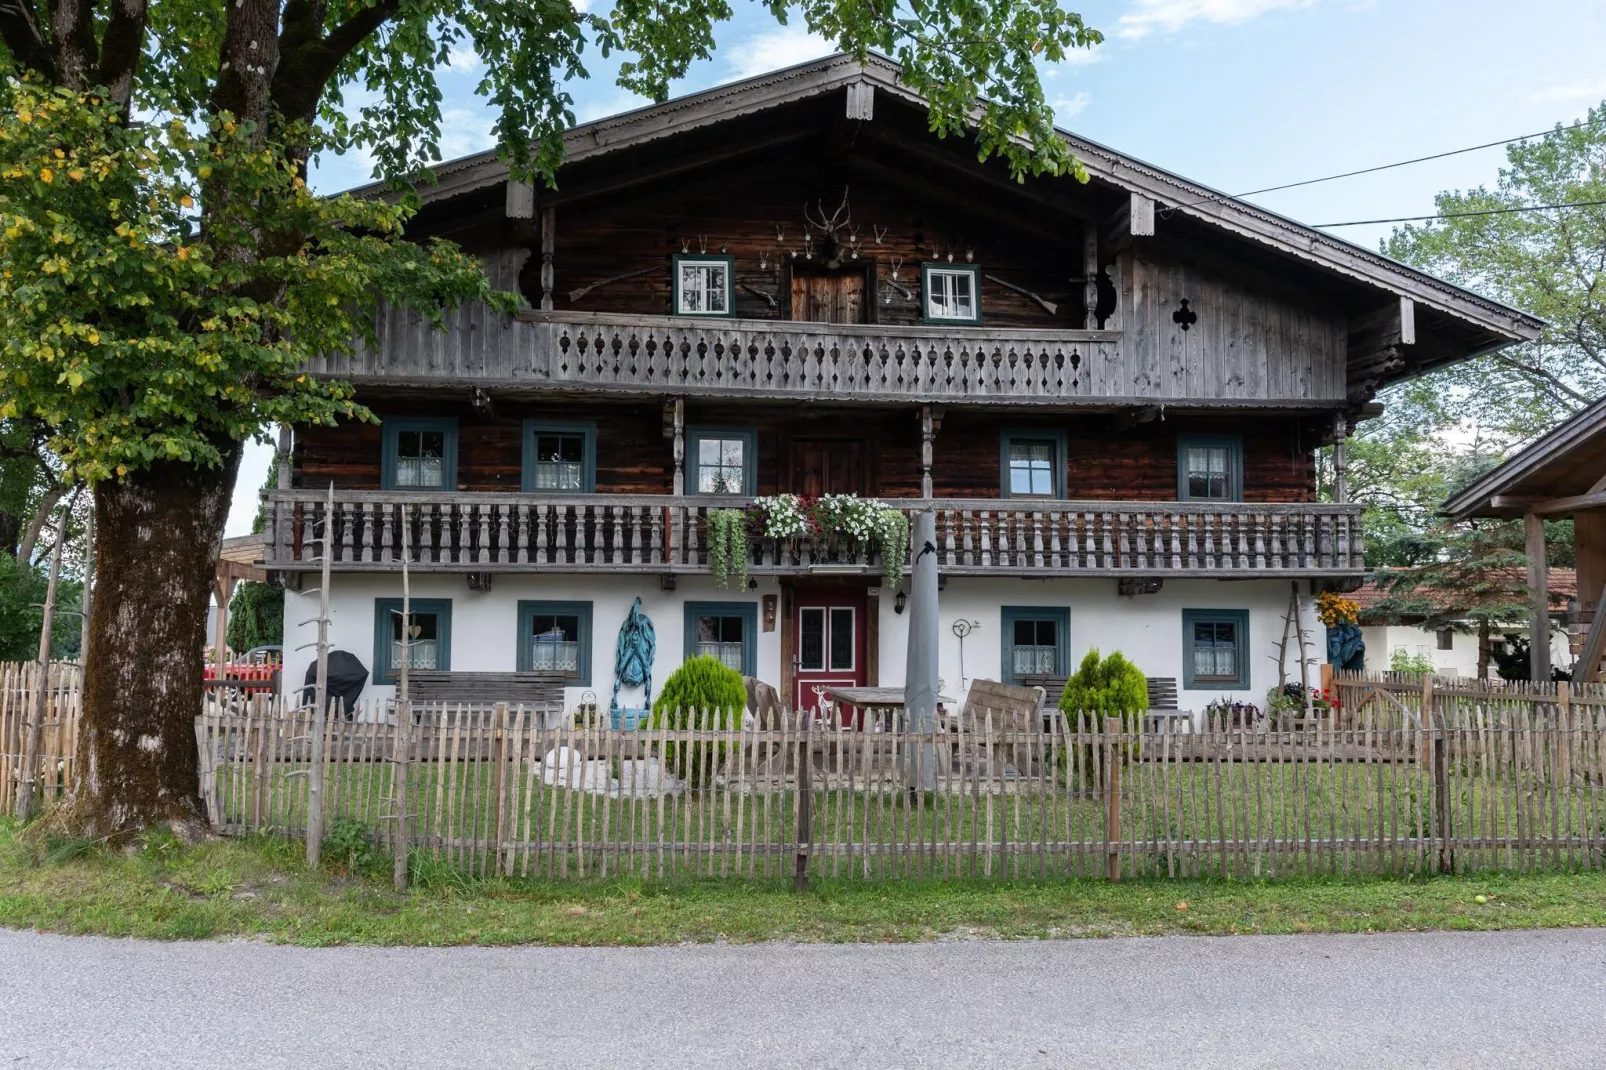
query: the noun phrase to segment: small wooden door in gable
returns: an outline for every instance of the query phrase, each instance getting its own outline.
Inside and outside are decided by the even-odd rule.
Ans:
[[[860,272],[845,272],[841,274],[825,275],[794,274],[791,281],[791,318],[795,321],[834,323],[865,323],[865,275]]]
[[[794,493],[814,497],[830,494],[868,494],[865,476],[864,444],[861,440],[836,438],[824,439],[797,438],[791,441],[792,466],[790,490]]]

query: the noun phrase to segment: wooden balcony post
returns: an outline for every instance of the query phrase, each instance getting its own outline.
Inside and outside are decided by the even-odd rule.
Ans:
[[[540,275],[542,294],[540,307],[542,311],[551,311],[553,307],[555,228],[555,208],[545,207],[540,210],[540,227],[541,261]]]
[[[933,496],[933,482],[931,472],[933,460],[933,446],[938,417],[934,419],[933,406],[926,404],[921,406],[920,414],[921,432],[921,464],[922,468],[921,487],[921,497],[929,501]]]
[[[1335,413],[1334,424],[1334,452],[1333,457],[1334,475],[1333,502],[1342,504],[1348,502],[1346,482],[1347,464],[1347,441],[1349,430],[1347,417],[1343,412]]]

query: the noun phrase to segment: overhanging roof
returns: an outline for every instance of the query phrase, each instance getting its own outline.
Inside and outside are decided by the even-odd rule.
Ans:
[[[1405,297],[1490,334],[1490,348],[1539,337],[1541,319],[1486,298],[1367,249],[1197,183],[1064,130],[1060,133],[1095,181],[1153,199],[1161,207],[1333,273]],[[873,54],[863,66],[846,54],[839,54],[577,126],[565,134],[566,165],[860,84],[922,108],[926,101],[901,82],[901,68],[890,60]],[[494,150],[446,162],[435,169],[436,184],[420,192],[426,202],[451,198],[506,182],[510,172]],[[387,189],[379,183],[352,190],[357,195],[384,196]]]
[[[1606,474],[1606,398],[1598,400],[1495,468],[1444,504],[1442,511],[1456,521],[1478,516],[1510,516],[1523,514],[1532,503],[1565,503],[1566,499],[1589,495]]]

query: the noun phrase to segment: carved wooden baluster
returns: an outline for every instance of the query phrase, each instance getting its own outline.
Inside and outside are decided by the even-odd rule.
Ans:
[[[1352,567],[1350,545],[1350,518],[1345,515],[1339,515],[1334,517],[1336,531],[1335,548],[1335,567],[1346,568]]]
[[[626,515],[628,507],[616,505],[611,508],[613,523],[613,543],[607,558],[608,563],[622,565],[628,562],[628,553],[626,543]]]
[[[584,559],[594,563],[602,563],[605,557],[606,535],[606,514],[604,504],[592,503],[581,508],[590,514],[591,528],[589,552]],[[577,531],[577,548],[581,537]],[[577,560],[581,559],[577,553]]]
[[[512,513],[515,532],[516,545],[513,558],[514,562],[521,565],[528,563],[530,506],[522,503],[506,507]]]
[[[1301,560],[1302,567],[1309,568],[1315,567],[1317,562],[1316,537],[1316,516],[1311,513],[1304,513],[1300,516]]]
[[[377,504],[380,531],[379,538],[379,554],[378,558],[381,562],[388,563],[393,562],[392,551],[393,536],[392,525],[393,521],[394,503],[382,502]]]
[[[1182,548],[1183,535],[1180,528],[1183,523],[1183,516],[1177,513],[1165,514],[1165,524],[1169,537],[1170,559],[1170,569],[1179,570],[1183,567]]]
[[[1119,526],[1118,538],[1119,552],[1119,567],[1126,568],[1132,567],[1133,563],[1132,536],[1132,526],[1134,518],[1131,514],[1117,513],[1115,519]]]
[[[1092,512],[1084,511],[1080,515],[1081,537],[1079,541],[1080,553],[1075,565],[1082,568],[1098,568],[1098,555],[1096,541],[1096,518]]]
[[[637,505],[627,506],[630,516],[630,522],[632,546],[631,560],[634,565],[641,565],[646,563],[645,549],[645,540],[646,520],[644,507]]]
[[[511,558],[509,515],[514,506],[504,503],[497,503],[491,506],[497,518],[497,553],[496,560],[501,563],[506,564],[510,562]]]
[[[1254,568],[1263,571],[1266,567],[1266,531],[1268,518],[1265,514],[1254,512],[1249,514],[1248,519],[1252,527],[1254,539]]]
[[[1237,554],[1237,567],[1242,570],[1247,570],[1249,566],[1249,520],[1248,515],[1240,511],[1232,514],[1232,522],[1236,532]]]
[[[1033,567],[1041,570],[1045,564],[1044,513],[1040,511],[1035,511],[1031,514]]]
[[[1007,569],[1012,563],[1012,552],[1010,534],[1010,526],[1011,514],[1006,510],[999,510],[996,515],[996,522],[993,533],[993,542],[995,558],[988,562]]]
[[[491,507],[484,503],[475,503],[474,510],[479,522],[478,527],[478,542],[474,549],[472,560],[477,564],[488,563],[492,562],[491,529],[489,512]]]
[[[374,562],[377,557],[375,545],[377,540],[377,527],[373,513],[374,506],[372,502],[364,502],[360,505],[362,530],[359,536],[361,545],[359,561],[366,563]],[[331,524],[323,534],[332,538],[333,533]]]
[[[317,535],[316,528],[316,520],[318,507],[316,502],[309,500],[300,505],[300,514],[302,530],[301,536],[300,559],[304,561],[315,560],[318,544],[313,541]]]
[[[666,559],[663,545],[664,523],[664,515],[662,509],[654,506],[648,508],[648,517],[650,528],[650,550],[649,559],[650,563],[655,565],[664,563]]]
[[[700,566],[704,563],[700,546],[700,535],[703,530],[704,511],[702,507],[688,505],[685,510],[685,558],[682,564],[693,566]]]
[[[960,535],[960,542],[962,555],[961,563],[966,566],[973,566],[975,562],[976,541],[975,536],[975,514],[969,510],[959,510],[957,514],[958,522],[961,526]]]
[[[533,558],[531,563],[542,566],[551,564],[548,523],[549,517],[549,507],[544,503],[538,503],[528,507],[530,522],[533,529]]]

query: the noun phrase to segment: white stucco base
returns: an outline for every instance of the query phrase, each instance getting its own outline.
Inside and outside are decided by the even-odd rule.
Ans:
[[[961,699],[974,679],[999,679],[1003,666],[1002,606],[1061,607],[1070,609],[1069,670],[1092,648],[1126,653],[1147,675],[1178,678],[1180,708],[1201,711],[1213,698],[1226,697],[1260,705],[1278,677],[1275,655],[1290,597],[1290,581],[1167,580],[1158,594],[1122,597],[1113,578],[1065,580],[978,579],[954,577],[940,596],[940,672],[945,693]],[[612,691],[617,633],[634,598],[639,597],[656,630],[655,686],[684,659],[684,606],[687,601],[761,602],[763,595],[781,593],[776,579],[760,579],[756,590],[737,592],[718,589],[710,577],[681,577],[676,590],[665,592],[655,576],[495,576],[491,592],[471,592],[461,575],[424,574],[412,578],[413,597],[452,600],[451,670],[457,671],[512,671],[516,666],[517,602],[528,599],[593,602],[590,685],[567,688],[567,702],[576,706],[589,690],[606,706]],[[1186,608],[1248,610],[1251,684],[1239,690],[1184,689],[1182,611]],[[374,599],[400,597],[400,576],[336,575],[330,587],[333,646],[352,652],[372,671],[374,663]],[[316,632],[315,624],[300,624],[317,616],[317,594],[290,592],[285,603],[286,682],[299,685],[312,658]],[[904,679],[908,616],[897,614],[890,592],[879,599],[879,683],[898,686]],[[1301,583],[1301,608],[1313,685],[1326,650],[1307,584]],[[763,632],[761,611],[756,657],[759,678],[780,685],[780,628]],[[370,682],[363,695],[366,700],[391,699],[395,688]],[[1286,659],[1289,680],[1299,680],[1298,654],[1291,644]],[[957,619],[975,622],[962,646],[952,627]],[[621,694],[621,704],[639,703],[639,692]]]
[[[1475,632],[1453,632],[1450,637],[1451,650],[1438,649],[1438,633],[1409,625],[1363,626],[1362,632],[1366,645],[1366,663],[1369,671],[1389,670],[1394,651],[1402,650],[1409,655],[1421,655],[1430,658],[1438,676],[1477,678],[1478,638]],[[1551,635],[1551,664],[1565,670],[1571,666],[1573,659],[1566,632],[1554,628]],[[1498,675],[1497,666],[1491,663],[1491,675]]]

